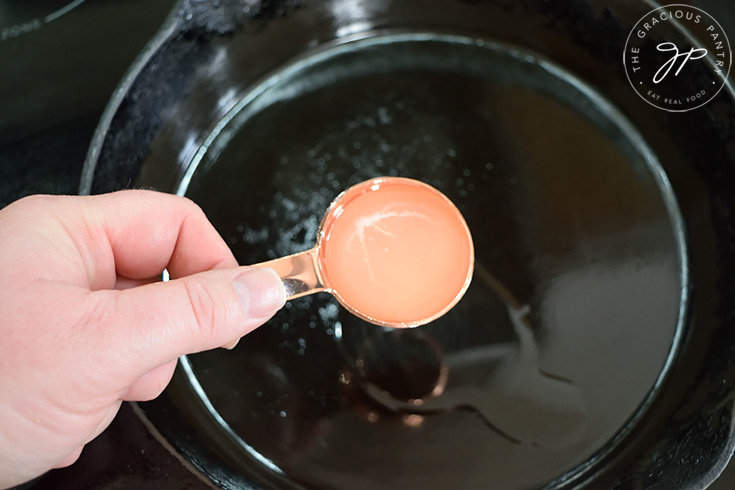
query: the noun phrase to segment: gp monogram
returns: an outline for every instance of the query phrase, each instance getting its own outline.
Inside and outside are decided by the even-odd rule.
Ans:
[[[626,74],[631,85],[641,98],[653,106],[667,111],[682,112],[694,109],[712,100],[725,84],[731,66],[732,56],[728,39],[720,24],[703,10],[688,5],[674,4],[654,9],[639,20],[630,33],[627,39],[623,58]]]

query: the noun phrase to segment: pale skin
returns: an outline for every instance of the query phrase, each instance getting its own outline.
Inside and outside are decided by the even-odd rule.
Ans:
[[[0,489],[20,484],[52,468],[73,465],[84,447],[110,424],[123,401],[142,401],[156,398],[170,381],[178,356],[230,345],[269,319],[286,302],[283,286],[272,270],[240,267],[231,252],[201,210],[188,199],[149,191],[125,191],[99,196],[81,197],[35,196],[18,201],[0,211]],[[172,280],[166,283],[160,281],[162,271],[167,268]]]

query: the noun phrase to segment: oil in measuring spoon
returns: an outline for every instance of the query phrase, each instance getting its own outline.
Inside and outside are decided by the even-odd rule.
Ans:
[[[347,307],[383,324],[394,326],[414,326],[428,322],[442,315],[459,301],[471,280],[474,259],[472,239],[466,224],[457,208],[441,193],[425,184],[406,178],[380,178],[354,186],[337,199],[325,218],[319,254],[325,285]]]

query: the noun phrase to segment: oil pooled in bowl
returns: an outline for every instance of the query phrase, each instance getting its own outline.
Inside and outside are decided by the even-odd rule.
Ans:
[[[459,353],[446,355],[439,344],[430,336],[419,331],[399,332],[384,332],[364,341],[354,367],[367,395],[386,408],[402,413],[430,416],[453,410],[467,410],[477,414],[491,430],[515,443],[551,448],[569,446],[583,437],[588,415],[582,395],[571,381],[540,370],[538,348],[528,321],[529,310],[527,305],[519,308],[506,304],[511,322],[520,344],[517,353],[510,347],[487,346],[469,347]],[[475,376],[474,383],[458,382],[456,378],[464,372],[480,371],[496,363],[502,363],[502,368],[494,367],[492,376]],[[510,355],[512,360],[503,363],[503,356]]]

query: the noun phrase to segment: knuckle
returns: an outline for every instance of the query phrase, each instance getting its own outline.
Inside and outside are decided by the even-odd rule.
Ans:
[[[166,366],[162,366],[157,372],[153,383],[152,390],[148,395],[148,400],[144,401],[149,401],[156,398],[161,395],[168,385],[171,380],[173,373],[173,369]]]
[[[210,290],[201,283],[194,281],[185,281],[184,285],[191,314],[197,333],[207,339],[211,339],[215,337],[220,315],[218,312],[221,308],[222,301],[215,296]]]
[[[93,292],[87,296],[84,307],[80,309],[83,313],[80,319],[80,323],[84,325],[86,330],[102,342],[100,351],[105,353],[106,359],[107,365],[114,365],[121,364],[122,357],[115,348],[116,337],[110,334],[115,324],[115,320],[120,311],[119,298],[119,292],[112,290],[99,290]]]
[[[58,201],[62,198],[46,195],[29,195],[17,200],[6,208],[8,210],[22,210],[25,212],[33,212],[47,209],[52,204],[58,204]]]
[[[168,380],[164,379],[163,376],[157,376],[148,382],[148,386],[141,390],[139,394],[135,397],[137,401],[150,401],[158,397],[165,389],[168,383]]]
[[[59,197],[49,195],[41,194],[35,194],[26,196],[19,200],[19,203],[23,203],[25,205],[39,205],[44,206],[48,204],[49,202],[60,199]]]
[[[206,219],[205,213],[201,207],[195,202],[186,196],[180,197],[190,216],[195,219]]]
[[[83,321],[91,328],[99,330],[107,329],[114,319],[115,313],[118,308],[115,295],[105,290],[101,290],[89,294],[86,298],[86,304],[84,310]]]

